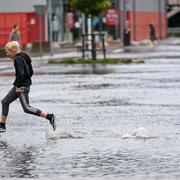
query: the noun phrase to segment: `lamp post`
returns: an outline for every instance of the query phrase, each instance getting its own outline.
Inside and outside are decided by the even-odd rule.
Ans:
[[[161,0],[158,1],[159,11],[159,37],[161,40],[162,36],[162,11],[161,4]]]
[[[49,29],[49,39],[50,51],[50,55],[53,56],[53,49],[52,34],[52,0],[48,0],[48,15]]]
[[[123,47],[124,45],[124,31],[126,19],[126,0],[121,0],[123,1],[120,0],[119,4],[120,14],[120,21],[121,33],[120,37],[121,35],[121,43]]]
[[[43,35],[42,28],[42,17],[45,13],[46,9],[46,6],[44,5],[34,5],[35,12],[39,15],[40,21],[40,37],[39,41],[40,45],[40,57],[42,57],[43,48],[42,45],[42,33]]]
[[[134,37],[135,42],[137,40],[136,33],[136,0],[133,0],[133,25],[134,33],[133,31]]]

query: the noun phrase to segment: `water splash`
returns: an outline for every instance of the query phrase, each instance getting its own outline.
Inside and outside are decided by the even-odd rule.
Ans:
[[[145,128],[144,127],[141,127],[137,128],[130,133],[127,133],[122,136],[123,139],[131,138],[136,139],[147,139],[151,138],[155,138],[159,137],[152,134],[152,133]]]
[[[48,139],[52,139],[56,140],[57,139],[72,138],[76,138],[75,134],[71,127],[67,125],[62,125],[57,127],[55,131],[54,131],[49,123],[47,123],[46,126],[46,138]]]
[[[0,133],[0,140],[2,140],[3,141],[6,137],[6,132],[2,132],[4,133]]]

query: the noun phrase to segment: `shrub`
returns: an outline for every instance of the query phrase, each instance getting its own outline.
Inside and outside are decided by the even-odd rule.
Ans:
[[[96,61],[92,59],[81,59],[69,58],[65,58],[67,59],[59,60],[50,60],[49,59],[48,64],[66,63],[66,64],[70,63],[68,64],[81,63],[92,63],[94,62],[104,64],[113,64],[124,63],[128,64],[133,63],[133,60],[129,58],[111,58],[101,59],[97,59]]]

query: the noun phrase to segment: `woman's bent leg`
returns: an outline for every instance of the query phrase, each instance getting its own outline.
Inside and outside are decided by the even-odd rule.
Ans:
[[[17,95],[16,90],[14,86],[8,93],[2,101],[2,116],[7,117],[8,115],[9,110],[9,106],[12,102],[18,98],[18,93]]]

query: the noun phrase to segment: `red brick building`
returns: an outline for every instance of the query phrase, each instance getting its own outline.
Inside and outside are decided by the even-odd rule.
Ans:
[[[114,39],[123,39],[123,32],[127,22],[130,29],[130,41],[138,40],[149,39],[149,23],[153,24],[156,30],[157,36],[159,38],[165,38],[167,35],[167,28],[166,5],[166,0],[112,0],[113,8],[117,10],[113,11],[117,13],[115,23],[110,25],[106,23],[107,18],[105,13],[102,13],[99,17],[95,17],[93,23],[95,27],[93,28],[97,31],[103,31],[108,33],[112,35]],[[35,41],[39,41],[40,37],[40,25],[39,16],[35,13],[34,9],[34,5],[39,4],[43,4],[47,6],[48,0],[6,0],[4,1],[0,1],[0,46],[2,46],[8,41],[8,37],[13,25],[15,24],[19,25],[22,37],[22,43],[25,44],[30,43]],[[51,5],[52,9],[52,26],[54,25],[54,29],[51,26],[52,31],[56,30],[52,39],[57,42],[68,41],[74,41],[80,39],[80,35],[82,31],[82,18],[81,14],[75,10],[73,13],[74,20],[70,21],[74,23],[73,28],[67,28],[67,15],[69,12],[68,4],[68,0],[53,0]],[[43,19],[43,41],[48,41],[49,34],[48,17],[47,11]]]
[[[156,30],[158,39],[159,38],[163,38],[167,36],[167,27],[166,6],[166,0],[114,0],[115,7],[119,8],[120,12],[119,19],[119,24],[121,31],[121,38],[122,36],[123,30],[126,26],[125,22],[129,21],[128,22],[131,34],[131,40],[139,40],[148,39],[149,37],[149,26],[148,26],[150,23],[153,24]]]
[[[40,33],[39,28],[40,30],[40,27],[39,16],[35,13],[34,9],[34,5],[39,4],[46,4],[45,0],[38,0],[38,2],[35,0],[28,1],[26,0],[8,0],[4,1],[0,1],[0,46],[4,46],[4,44],[8,41],[9,37],[9,34],[12,29],[13,25],[18,25],[20,29],[22,41],[22,44],[25,44],[30,43],[35,41],[39,41]],[[42,22],[43,26],[43,40],[45,40],[45,22],[44,17]]]

